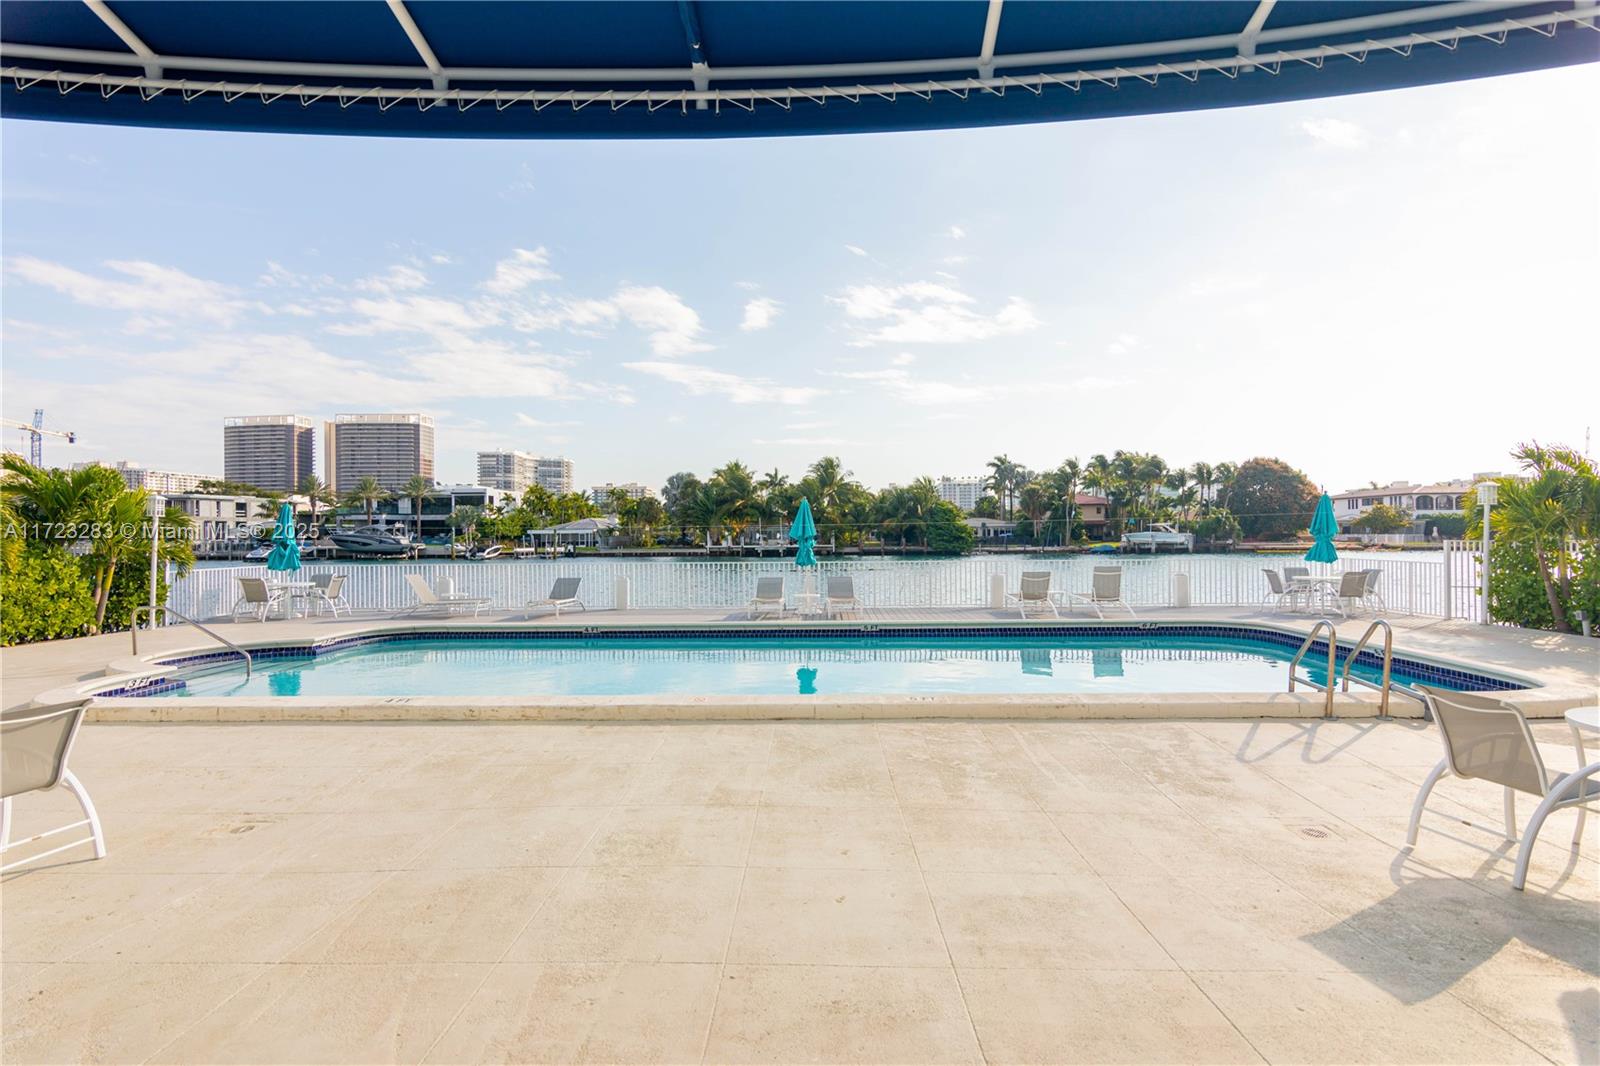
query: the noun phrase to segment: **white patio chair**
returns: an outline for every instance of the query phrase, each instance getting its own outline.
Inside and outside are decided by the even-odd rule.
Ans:
[[[554,611],[555,617],[559,617],[562,608],[575,608],[586,611],[586,607],[576,596],[581,579],[576,577],[562,577],[555,580],[548,596],[542,599],[531,601],[525,606],[525,613],[541,607],[551,607]]]
[[[1367,577],[1362,597],[1362,602],[1376,613],[1387,613],[1387,607],[1381,595],[1377,590],[1378,584],[1382,571],[1378,569],[1366,569],[1361,572]]]
[[[1281,611],[1286,605],[1292,610],[1303,596],[1302,591],[1286,585],[1283,576],[1276,570],[1264,567],[1262,571],[1266,578],[1269,589],[1267,595],[1263,597],[1262,603],[1272,602],[1276,611]]]
[[[826,590],[824,608],[826,616],[831,617],[836,613],[862,610],[862,605],[855,594],[852,577],[848,575],[829,575],[826,580]]]
[[[1019,591],[1006,594],[1006,601],[1017,606],[1022,618],[1028,618],[1030,609],[1037,611],[1047,611],[1052,618],[1059,618],[1059,611],[1050,595],[1051,571],[1031,571],[1021,573]]]
[[[489,598],[461,595],[439,596],[421,575],[412,573],[403,576],[417,598],[418,602],[397,612],[395,617],[402,617],[410,615],[435,613],[452,614],[459,610],[471,609],[474,617],[492,602]]]
[[[1070,597],[1071,604],[1082,603],[1093,609],[1099,618],[1104,618],[1104,608],[1119,607],[1135,618],[1137,614],[1123,598],[1121,589],[1122,567],[1095,567],[1092,574],[1091,589],[1088,593],[1073,593]]]
[[[95,808],[85,788],[68,767],[72,747],[90,701],[86,698],[65,703],[33,707],[20,707],[0,712],[0,798],[0,854],[71,830],[88,827],[88,835],[1,866],[0,874],[90,842],[97,860],[107,854],[103,831]],[[77,800],[84,817],[77,821],[13,843],[10,839],[13,796],[50,789],[63,784]]]
[[[1368,580],[1366,571],[1349,571],[1342,574],[1338,586],[1334,591],[1332,607],[1344,618],[1361,607],[1364,601]]]
[[[239,577],[238,581],[241,589],[241,597],[234,603],[231,613],[235,618],[244,610],[255,615],[257,621],[264,622],[273,608],[279,605],[284,590],[270,586],[263,578]]]
[[[1414,803],[1407,831],[1406,847],[1415,847],[1426,801],[1439,780],[1448,775],[1485,780],[1504,788],[1505,839],[1516,841],[1515,794],[1519,792],[1541,797],[1541,805],[1529,824],[1513,887],[1522,888],[1529,850],[1549,811],[1577,805],[1579,812],[1571,846],[1576,850],[1581,840],[1588,805],[1600,799],[1600,783],[1593,780],[1600,763],[1564,776],[1550,772],[1545,767],[1527,721],[1520,711],[1499,699],[1473,693],[1446,691],[1431,686],[1417,685],[1438,728],[1444,748],[1444,758],[1427,774]]]
[[[351,606],[345,598],[342,591],[347,575],[319,575],[310,591],[310,600],[319,614],[326,607],[337,618],[341,610],[348,614],[351,610]]]
[[[759,613],[763,614],[774,611],[781,614],[785,609],[784,579],[780,576],[757,577],[755,593],[747,606],[747,618],[753,618]]]

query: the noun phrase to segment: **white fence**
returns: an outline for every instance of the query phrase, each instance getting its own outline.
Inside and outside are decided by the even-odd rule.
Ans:
[[[580,577],[580,597],[590,608],[613,608],[616,577],[628,578],[629,607],[732,609],[748,602],[758,575],[785,575],[791,595],[800,590],[802,578],[791,561],[669,559],[599,559],[456,561],[310,564],[298,577],[334,572],[346,574],[345,596],[357,610],[395,611],[415,602],[404,575],[419,574],[432,586],[448,575],[457,593],[487,597],[498,607],[510,609],[547,595],[557,577]],[[1124,595],[1135,607],[1169,605],[1173,574],[1188,574],[1193,606],[1246,606],[1261,603],[1268,587],[1260,570],[1299,563],[1297,557],[1231,554],[1109,558],[1084,555],[1066,557],[992,556],[920,560],[884,558],[832,559],[819,564],[819,575],[850,574],[859,599],[876,607],[979,607],[988,604],[991,574],[1004,574],[1007,589],[1017,589],[1022,571],[1049,570],[1054,588],[1087,592],[1092,566],[1114,563],[1124,568]],[[1330,567],[1312,567],[1318,573],[1377,568],[1381,573],[1378,589],[1393,613],[1444,616],[1447,606],[1456,605],[1455,617],[1465,617],[1462,595],[1439,556],[1418,560],[1393,553],[1353,552]],[[175,609],[199,620],[227,615],[238,596],[239,576],[267,576],[261,566],[197,568],[174,582],[167,602]]]

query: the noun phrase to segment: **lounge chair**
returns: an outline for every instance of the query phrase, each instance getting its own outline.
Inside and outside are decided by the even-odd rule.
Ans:
[[[242,610],[255,615],[257,621],[264,622],[273,608],[278,606],[283,596],[283,589],[270,587],[264,579],[242,577],[238,579],[242,596],[234,603],[231,613],[236,619]]]
[[[1070,604],[1082,603],[1094,610],[1097,616],[1103,619],[1103,610],[1108,607],[1119,607],[1128,612],[1131,618],[1137,616],[1129,604],[1123,599],[1121,589],[1122,569],[1118,567],[1095,567],[1092,576],[1091,590],[1087,593],[1073,593],[1070,597]]]
[[[396,617],[403,617],[408,615],[433,613],[452,614],[459,610],[471,609],[474,617],[492,602],[489,598],[460,595],[439,596],[421,575],[412,573],[403,576],[417,598],[418,602],[396,613]]]
[[[780,576],[758,577],[755,592],[747,607],[747,617],[754,618],[756,614],[776,611],[781,614],[785,608],[784,579]]]
[[[1600,800],[1600,783],[1592,779],[1600,772],[1600,764],[1594,764],[1564,776],[1550,772],[1545,767],[1527,721],[1520,711],[1503,701],[1478,694],[1449,691],[1417,685],[1438,728],[1444,748],[1444,757],[1428,774],[1415,799],[1407,831],[1406,846],[1414,849],[1425,804],[1438,780],[1448,775],[1485,780],[1504,787],[1505,839],[1516,841],[1515,794],[1521,792],[1541,798],[1540,806],[1529,823],[1512,886],[1522,889],[1532,844],[1550,810],[1574,806],[1580,809],[1571,845],[1576,849],[1581,841],[1587,805]]]
[[[341,592],[347,575],[321,575],[315,581],[309,597],[319,614],[325,606],[337,618],[341,609],[348,614],[352,608]]]
[[[863,607],[854,592],[853,579],[847,575],[831,575],[826,578],[826,593],[824,605],[825,614],[831,618],[836,612],[859,611]]]
[[[576,577],[562,577],[555,580],[548,596],[542,599],[531,601],[526,605],[525,611],[529,612],[540,607],[552,607],[557,618],[562,609],[575,607],[586,612],[586,607],[576,596],[581,579]]]
[[[1047,611],[1051,617],[1059,618],[1059,611],[1050,595],[1051,573],[1047,571],[1031,571],[1021,573],[1019,590],[1015,593],[1007,593],[1007,602],[1017,606],[1022,618],[1028,618],[1030,609],[1037,611]]]
[[[64,703],[32,707],[20,707],[0,712],[0,798],[0,854],[72,830],[88,826],[88,835],[1,866],[0,874],[90,842],[96,859],[103,858],[107,851],[98,814],[85,788],[67,766],[72,747],[90,701],[82,699]],[[50,789],[63,784],[77,800],[84,817],[78,821],[37,834],[14,844],[10,841],[13,797],[31,792]]]

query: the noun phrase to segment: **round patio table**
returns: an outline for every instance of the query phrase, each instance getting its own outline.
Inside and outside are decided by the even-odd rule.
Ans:
[[[273,582],[268,584],[268,588],[272,590],[282,590],[283,613],[282,618],[289,619],[296,617],[294,610],[294,600],[298,597],[302,598],[316,586],[316,582],[308,581],[291,581],[289,582]]]
[[[1583,733],[1600,734],[1600,705],[1570,708],[1563,714],[1570,730],[1580,766],[1587,764]]]

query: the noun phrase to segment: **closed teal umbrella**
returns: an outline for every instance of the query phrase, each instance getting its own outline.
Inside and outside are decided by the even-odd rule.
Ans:
[[[808,499],[803,498],[787,535],[799,545],[795,559],[797,566],[806,567],[817,566],[817,560],[813,550],[817,532]]]
[[[266,562],[267,570],[277,572],[295,572],[301,569],[300,548],[296,538],[293,510],[290,504],[285,502],[280,507],[272,538],[273,546]]]
[[[1324,493],[1319,501],[1310,526],[1310,531],[1314,539],[1314,544],[1304,557],[1306,561],[1320,563],[1332,563],[1337,561],[1338,556],[1333,543],[1333,537],[1339,532],[1332,503],[1328,494]]]

